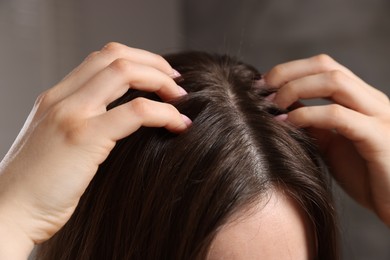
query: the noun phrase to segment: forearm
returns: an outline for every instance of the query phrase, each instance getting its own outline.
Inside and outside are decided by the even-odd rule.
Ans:
[[[34,242],[23,233],[19,228],[14,226],[14,225],[5,219],[4,216],[0,216],[0,259],[5,260],[26,260],[32,251],[34,246]],[[5,214],[3,211],[1,214]]]

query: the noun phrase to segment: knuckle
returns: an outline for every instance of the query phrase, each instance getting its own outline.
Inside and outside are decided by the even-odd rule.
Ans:
[[[327,54],[321,54],[314,56],[313,59],[320,64],[321,64],[325,66],[330,65],[328,64],[332,64],[334,63],[334,59]]]
[[[131,71],[131,63],[125,59],[121,58],[119,58],[112,62],[109,66],[109,68],[116,72],[121,73],[119,74]]]
[[[65,143],[73,145],[75,145],[83,143],[88,135],[87,130],[87,126],[88,124],[86,120],[82,122],[84,123],[82,124],[80,123],[71,127],[68,126],[60,129],[64,135],[64,139]],[[63,124],[60,126],[64,126]]]
[[[334,59],[328,55],[326,54],[319,54],[321,55],[314,56],[312,59],[324,70],[330,70],[335,67],[336,63]]]
[[[148,117],[148,116],[153,114],[154,113],[159,113],[161,116],[165,114],[166,115],[175,114],[173,113],[178,113],[177,109],[171,104],[165,103],[154,104],[153,101],[150,100],[142,97],[138,97],[131,101],[130,100],[131,108],[132,112],[139,118]]]
[[[329,116],[332,121],[337,121],[342,120],[343,114],[343,110],[341,106],[337,104],[332,104],[328,106],[330,107],[329,108],[328,112]]]
[[[129,103],[131,103],[131,107],[133,111],[136,115],[140,117],[144,117],[145,116],[151,112],[151,108],[149,100],[145,98],[137,97],[139,98],[136,98]]]
[[[284,74],[285,68],[284,70],[284,65],[282,64],[278,64],[280,65],[277,65],[273,68],[271,72],[272,72],[272,76],[277,77]]]
[[[271,86],[278,87],[285,83],[283,80],[284,79],[285,69],[283,64],[280,64],[273,67],[266,76],[266,82]]]
[[[101,52],[99,51],[95,51],[91,53],[85,58],[85,61],[88,61],[93,59]]]
[[[345,122],[348,122],[349,118],[346,117],[345,111],[343,107],[339,105],[335,104],[334,104],[330,106],[329,113],[329,121],[330,125],[338,131],[344,134],[345,135],[355,135],[356,131],[352,125]]]
[[[77,144],[81,142],[86,135],[87,125],[87,120],[83,120],[82,117],[78,116],[78,113],[73,113],[66,107],[68,107],[64,102],[60,102],[53,106],[47,116],[47,122],[54,125],[57,132],[64,137],[63,138],[64,142],[70,144]]]
[[[75,114],[70,112],[67,108],[67,106],[64,101],[62,101],[52,106],[48,114],[49,120],[53,122],[57,125],[62,126],[59,128],[63,129],[74,124],[73,122],[74,118],[73,120]]]
[[[151,66],[165,73],[170,74],[172,73],[172,67],[164,57],[160,55],[149,51],[143,50],[142,49],[143,53],[150,63]]]
[[[124,45],[117,42],[108,42],[102,49],[102,51],[107,52],[112,54],[121,53],[124,48]]]
[[[281,87],[279,91],[278,90],[277,99],[281,102],[287,102],[289,105],[290,103],[298,100],[300,95],[299,90],[300,90],[299,85],[298,85],[293,82],[289,82],[282,87]]]
[[[37,98],[35,102],[35,106],[39,107],[41,109],[46,109],[50,106],[51,106],[54,101],[54,96],[51,90],[48,90],[40,94]]]
[[[344,73],[339,70],[333,70],[327,73],[328,82],[330,82],[329,86],[335,89],[339,89],[340,88],[345,87],[346,78]]]

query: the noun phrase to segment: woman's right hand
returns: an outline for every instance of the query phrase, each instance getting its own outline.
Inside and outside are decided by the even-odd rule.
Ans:
[[[7,256],[6,251],[17,251],[21,255],[30,250],[34,244],[47,240],[65,224],[72,214],[81,196],[95,174],[99,165],[104,161],[117,141],[133,133],[141,126],[154,127],[164,127],[173,132],[180,132],[186,129],[190,123],[190,119],[180,114],[172,105],[142,98],[138,98],[108,111],[106,106],[127,92],[129,88],[155,92],[164,100],[175,99],[187,93],[172,80],[179,74],[160,56],[145,51],[128,47],[117,43],[110,43],[100,51],[92,53],[84,62],[54,87],[43,93],[38,99],[24,126],[12,147],[0,165],[0,232],[1,256]],[[7,247],[7,243],[14,243],[19,249]]]

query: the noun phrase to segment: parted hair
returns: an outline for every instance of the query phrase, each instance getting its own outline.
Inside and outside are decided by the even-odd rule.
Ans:
[[[270,191],[279,189],[296,201],[306,214],[315,233],[317,259],[339,259],[336,219],[327,172],[312,141],[303,131],[273,118],[283,112],[265,98],[274,90],[254,83],[260,78],[260,74],[252,67],[230,57],[199,52],[185,52],[166,56],[167,61],[183,75],[176,80],[189,94],[170,102],[181,112],[193,120],[193,124],[185,133],[173,134],[162,128],[142,128],[130,136],[119,141],[99,170],[87,189],[69,222],[52,238],[38,249],[38,259],[59,260],[94,259],[205,259],[212,241],[220,228],[239,210],[256,203]],[[109,109],[138,97],[160,100],[155,94],[129,90],[127,94],[110,105]]]

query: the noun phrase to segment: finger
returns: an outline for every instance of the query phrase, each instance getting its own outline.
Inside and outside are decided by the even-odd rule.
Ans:
[[[127,92],[129,88],[145,91],[155,92],[164,100],[170,100],[181,96],[185,94],[184,90],[176,84],[174,80],[160,71],[152,67],[139,64],[123,59],[118,59],[96,75],[81,88],[72,95],[73,102],[77,104],[84,104],[87,99],[93,108],[104,108],[110,103],[120,97]]]
[[[353,79],[357,81],[367,88],[370,93],[382,102],[389,103],[388,97],[383,93],[367,84],[348,69],[337,62],[329,56],[324,54],[322,54],[310,58],[298,60],[293,61],[281,64],[276,66],[272,69],[265,75],[265,79],[268,85],[276,87],[282,87],[285,83],[310,75],[333,71],[339,71],[343,73]]]
[[[52,91],[57,101],[62,99],[70,95],[88,81],[95,75],[114,61],[121,58],[126,59],[133,62],[152,67],[173,78],[174,78],[180,75],[174,70],[172,68],[166,60],[161,56],[145,50],[133,48],[115,42],[108,44],[99,51],[91,53],[84,61],[58,84]]]
[[[145,50],[129,47],[125,45],[118,43],[113,42],[106,45],[102,48],[102,50],[92,55],[90,59],[87,59],[85,63],[81,64],[80,69],[75,73],[80,74],[74,76],[79,80],[85,81],[92,76],[102,69],[110,64],[115,60],[121,58],[129,60],[134,62],[153,67],[158,70],[168,75],[175,76],[175,72],[167,61],[163,57],[159,55]],[[74,77],[72,74],[70,77]]]
[[[337,103],[346,107],[368,115],[375,115],[387,110],[388,105],[378,101],[367,88],[353,78],[340,71],[332,71],[324,73],[306,76],[289,82],[279,89],[273,101],[281,108],[286,108],[295,102],[300,99],[323,98],[330,98]]]
[[[323,106],[302,107],[288,113],[288,121],[297,126],[303,128],[310,127],[333,130],[352,141],[357,142],[365,141],[368,136],[375,136],[375,129],[372,128],[373,123],[372,118],[337,104],[332,104]]]
[[[379,183],[374,183],[378,181],[372,174],[372,179],[367,172],[367,166],[369,165],[372,158],[377,156],[373,149],[364,149],[355,150],[360,146],[352,142],[347,138],[331,131],[315,128],[311,128],[309,131],[316,141],[330,168],[332,175],[346,192],[353,198],[364,206],[373,210],[373,194],[369,186],[376,187],[374,193],[380,189],[379,187],[388,187],[389,178],[380,177]],[[383,158],[385,156],[379,156]]]
[[[171,132],[178,133],[186,130],[191,123],[191,120],[187,117],[179,113],[179,111],[173,106],[169,104],[154,101],[143,98],[137,98],[129,102],[119,106],[99,116],[92,119],[91,123],[95,129],[99,129],[99,132],[104,134],[109,137],[114,141],[121,139],[133,133],[142,126],[151,127],[164,127]]]
[[[339,70],[343,72],[351,77],[357,77],[352,72],[343,66],[338,63],[328,55],[322,54],[309,58],[292,61],[275,66],[272,70],[265,75],[267,83],[275,87],[279,87],[292,80],[294,80],[305,76],[312,75],[328,71]]]

